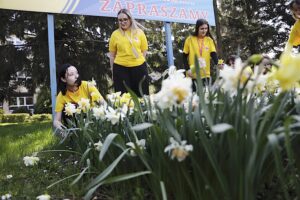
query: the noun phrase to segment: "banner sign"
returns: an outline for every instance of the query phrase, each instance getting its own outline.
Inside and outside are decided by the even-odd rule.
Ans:
[[[212,0],[0,0],[0,8],[4,9],[8,9],[30,11],[53,13],[99,16],[116,17],[117,13],[121,8],[125,8],[129,9],[135,18],[139,19],[154,20],[172,22],[188,23],[195,24],[197,19],[202,18],[207,19],[210,25],[215,25],[214,13]]]

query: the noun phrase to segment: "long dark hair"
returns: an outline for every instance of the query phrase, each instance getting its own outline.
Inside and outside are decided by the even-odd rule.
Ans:
[[[291,3],[289,4],[289,8],[292,12],[292,15],[295,20],[300,19],[296,17],[293,11],[293,6],[295,5],[300,6],[300,0],[295,0],[291,1]]]
[[[205,24],[208,26],[208,30],[206,34],[206,36],[207,36],[211,37],[210,28],[208,21],[207,21],[204,19],[198,19],[196,22],[195,29],[193,33],[191,34],[194,36],[198,36],[199,28],[201,26]]]
[[[192,35],[197,37],[198,35],[200,25],[201,26],[205,24],[208,26],[208,30],[206,34],[206,36],[210,37],[213,41],[216,46],[215,41],[210,32],[210,26],[207,20],[203,19],[198,19],[196,22],[195,29],[193,33],[192,34]]]
[[[57,93],[61,92],[63,96],[64,95],[65,95],[67,90],[67,86],[66,82],[64,82],[60,79],[64,78],[65,79],[66,77],[67,69],[72,66],[74,66],[68,63],[65,64],[61,64],[63,65],[59,66],[57,75],[58,89]],[[79,75],[76,82],[78,86],[78,88],[81,84],[81,79],[80,75]],[[78,70],[76,67],[75,68]]]

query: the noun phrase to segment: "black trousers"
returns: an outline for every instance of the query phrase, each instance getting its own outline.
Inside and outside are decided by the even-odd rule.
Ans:
[[[203,86],[207,86],[213,83],[211,83],[211,78],[209,77],[205,78],[202,78],[202,80]],[[196,92],[197,88],[197,80],[196,79],[192,79],[192,86],[193,92]]]
[[[121,91],[119,92],[124,93],[128,92],[125,86],[125,85],[131,89],[136,95],[140,97],[143,95],[149,95],[149,78],[146,63],[144,63],[141,65],[133,67],[125,67],[114,63],[113,68],[113,79],[115,92]],[[139,86],[142,83],[141,87],[142,91],[140,93]]]

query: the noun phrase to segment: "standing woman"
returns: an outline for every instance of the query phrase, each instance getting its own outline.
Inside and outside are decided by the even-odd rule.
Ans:
[[[287,49],[292,49],[293,46],[297,46],[300,45],[300,0],[293,0],[290,4],[289,6],[292,13],[293,17],[296,21],[291,30],[288,42],[286,46]]]
[[[127,92],[125,85],[135,92],[140,97],[144,94],[149,95],[149,84],[147,68],[145,61],[146,53],[148,49],[148,45],[146,37],[142,29],[146,29],[134,19],[128,9],[121,9],[117,15],[119,26],[119,28],[112,33],[109,43],[110,61],[110,65],[112,69],[113,75],[114,88],[116,92],[121,90],[121,94]],[[140,93],[139,86],[142,80],[142,90]]]
[[[185,40],[183,52],[183,60],[184,66],[187,71],[187,75],[193,79],[193,91],[197,90],[196,89],[196,75],[192,72],[191,68],[193,68],[195,61],[195,55],[197,55],[198,60],[200,68],[200,73],[204,86],[211,82],[210,67],[210,60],[212,59],[215,64],[218,64],[218,59],[216,51],[215,43],[211,35],[210,31],[210,27],[207,21],[203,19],[197,19],[194,33]]]

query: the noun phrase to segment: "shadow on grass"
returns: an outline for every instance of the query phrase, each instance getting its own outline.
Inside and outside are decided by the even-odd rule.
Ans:
[[[32,123],[10,124],[1,124],[0,127],[0,168],[8,168],[12,164],[18,160],[22,159],[22,157],[26,155],[30,155],[34,152],[39,151],[46,148],[51,148],[51,145],[54,145],[57,141],[55,137],[52,132],[51,122],[41,122],[39,123]]]
[[[47,193],[51,194],[52,199],[62,199],[66,198],[71,199],[80,199],[84,186],[78,186],[70,187],[70,183],[74,180],[72,179],[67,180],[47,190],[47,186],[63,178],[73,174],[78,173],[78,166],[73,163],[77,160],[72,154],[71,159],[69,153],[52,152],[37,154],[40,159],[37,165],[28,167],[24,166],[23,157],[32,155],[33,152],[39,152],[45,150],[64,149],[66,145],[59,145],[59,141],[57,137],[53,135],[52,130],[51,122],[37,122],[33,123],[11,124],[0,124],[0,196],[9,192],[13,197],[12,199],[19,199],[30,200],[35,199],[39,195]],[[7,180],[6,176],[11,174],[13,177]]]

